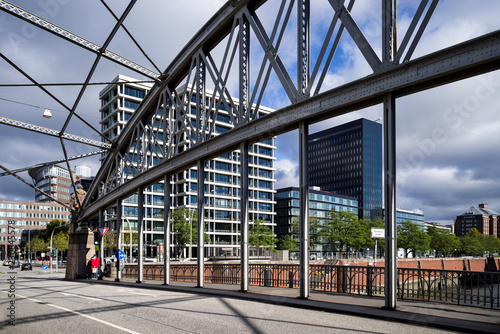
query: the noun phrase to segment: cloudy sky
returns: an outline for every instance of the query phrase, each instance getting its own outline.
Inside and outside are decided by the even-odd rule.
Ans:
[[[427,220],[450,224],[455,217],[471,206],[484,202],[500,213],[500,151],[500,72],[497,71],[402,98],[397,101],[397,151],[398,157],[397,206],[409,210],[422,210]],[[80,83],[84,81],[95,58],[94,54],[54,36],[4,12],[0,12],[0,53],[40,83]],[[125,21],[125,26],[157,66],[163,71],[181,49],[200,28],[223,4],[223,0],[149,0],[138,1]],[[415,58],[499,29],[500,2],[496,0],[441,0],[414,54]],[[10,87],[6,85],[30,83],[28,79],[0,58],[0,115],[54,129],[60,130],[80,91],[81,86],[48,86],[48,90],[65,105],[60,104],[35,87]],[[99,45],[103,44],[116,22],[100,1],[57,0],[11,1],[15,4]],[[12,170],[64,157],[58,139],[0,124],[0,164]],[[345,32],[322,89],[330,89],[370,74],[370,67]],[[76,109],[92,125],[99,129],[99,90],[119,73],[140,79],[148,79],[103,58]],[[277,137],[276,188],[298,185],[298,139],[296,130]],[[380,56],[380,1],[357,0],[351,13],[375,50]],[[334,12],[326,0],[317,0],[312,3],[312,53],[316,55]],[[10,176],[0,177],[0,200],[34,201],[34,190]],[[107,49],[149,68],[155,69],[135,46],[124,31],[120,30]],[[362,117],[375,120],[382,116],[382,106],[378,105],[310,126],[312,133]],[[401,0],[398,6],[398,40],[401,41],[416,9],[417,1]],[[264,97],[264,105],[279,109],[290,103],[272,75]],[[280,48],[280,54],[287,68],[292,69],[295,55],[293,39],[295,28],[293,19]],[[268,32],[280,2],[272,0],[259,10],[259,16]],[[66,132],[95,139],[100,136],[74,117]],[[97,150],[81,144],[66,142],[69,157]],[[74,161],[70,165],[89,165],[96,174],[100,162],[95,157]],[[119,17],[126,6],[126,1],[108,0],[108,4]],[[43,108],[49,108],[54,116],[50,119],[42,118]],[[258,65],[262,55],[256,50],[251,62]],[[252,78],[260,67],[252,66]],[[30,180],[26,173],[20,173],[23,178]]]

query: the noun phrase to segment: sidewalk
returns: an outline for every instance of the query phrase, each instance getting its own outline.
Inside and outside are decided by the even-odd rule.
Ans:
[[[299,289],[251,286],[248,292],[239,292],[240,285],[205,283],[203,288],[197,288],[195,283],[189,282],[173,282],[169,285],[163,285],[163,281],[153,280],[147,280],[137,284],[135,279],[122,279],[119,283],[110,277],[103,280],[77,280],[85,283],[115,285],[129,287],[211,295],[221,297],[241,299],[300,308],[311,309],[377,319],[406,323],[470,333],[500,333],[500,310],[495,310],[476,307],[462,306],[451,304],[405,301],[397,300],[397,311],[383,309],[386,301],[382,298],[348,295],[315,293],[311,292],[310,298],[306,300],[298,298],[299,294]]]

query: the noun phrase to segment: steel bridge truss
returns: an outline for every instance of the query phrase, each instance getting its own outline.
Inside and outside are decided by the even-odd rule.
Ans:
[[[313,58],[311,51],[311,13],[310,0],[276,0],[278,6],[273,13],[258,10],[267,4],[267,0],[232,0],[227,2],[193,38],[160,76],[141,68],[135,70],[158,80],[127,123],[115,145],[110,150],[86,197],[79,215],[79,221],[86,221],[98,214],[102,223],[105,209],[117,205],[117,223],[121,224],[121,201],[134,193],[138,194],[139,259],[138,282],[143,280],[142,238],[144,187],[164,180],[164,211],[170,212],[171,175],[194,166],[198,167],[198,286],[203,287],[204,161],[234,150],[240,149],[242,167],[248,164],[248,145],[299,128],[299,154],[301,201],[300,220],[301,273],[309,272],[309,244],[307,160],[307,141],[309,124],[377,104],[384,105],[384,203],[386,210],[386,308],[396,308],[396,230],[396,175],[395,142],[396,98],[498,69],[500,65],[500,32],[496,31],[472,40],[414,59],[413,55],[439,1],[435,0],[421,0],[408,29],[398,46],[396,42],[396,0],[382,0],[381,45],[372,45],[351,14],[356,0],[323,0],[332,8],[332,19],[321,41],[315,40],[315,44],[320,46],[318,54]],[[351,39],[372,71],[368,76],[337,87],[328,87],[325,79],[334,64],[333,60],[343,34]],[[241,168],[241,290],[248,290],[248,168]],[[272,82],[277,83],[289,102],[287,106],[265,115],[259,111]],[[215,126],[218,115],[224,111],[234,128],[222,134],[216,133]],[[109,59],[109,54],[83,40],[68,35],[64,37]],[[170,239],[165,232],[165,284],[169,284]],[[309,298],[308,274],[300,275],[300,297]],[[293,56],[283,46],[292,35],[295,39],[296,52]],[[250,68],[256,55],[262,57],[256,70]],[[164,231],[170,231],[170,219],[167,213],[164,220]],[[53,28],[37,19],[37,23],[61,35],[57,27]],[[136,67],[124,60],[113,58],[127,66]],[[381,46],[381,57],[375,50]],[[294,56],[293,66],[288,65]]]
[[[416,59],[412,57],[439,0],[422,0],[400,45],[396,46],[396,0],[382,0],[382,59],[378,55],[350,13],[356,1],[328,0],[334,14],[317,58],[311,59],[310,0],[282,0],[269,33],[264,27],[258,9],[266,2],[261,0],[229,1],[197,34],[160,77],[162,81],[153,87],[123,131],[116,149],[108,155],[86,199],[80,219],[85,220],[113,205],[121,206],[121,200],[136,192],[141,203],[143,188],[162,179],[165,183],[165,212],[170,212],[170,175],[194,166],[198,166],[198,229],[198,286],[203,286],[203,217],[204,199],[203,175],[204,161],[232,150],[240,149],[242,164],[248,164],[248,145],[293,129],[299,128],[301,208],[301,273],[309,272],[308,251],[309,246],[308,225],[307,137],[309,124],[368,106],[384,103],[384,175],[386,219],[386,308],[396,308],[396,227],[395,98],[497,69],[500,63],[500,35],[498,31]],[[324,85],[341,37],[346,32],[351,37],[371,69],[373,74],[333,89]],[[241,217],[242,291],[248,288],[248,206],[247,168],[241,168]],[[288,106],[260,118],[258,111],[272,75],[277,78],[290,103]],[[287,28],[293,23],[293,8],[296,8],[296,52],[295,67],[287,68],[280,48]],[[221,135],[214,135],[215,121],[220,110],[228,111],[233,129]],[[264,54],[262,62],[252,81],[250,67],[251,52]],[[165,235],[165,284],[169,283],[169,237]],[[308,275],[301,275],[301,298],[309,297]],[[215,61],[217,45],[225,50],[219,62]],[[231,86],[228,79],[237,74],[238,87]],[[142,255],[140,255],[138,282],[142,281]],[[143,212],[139,210],[139,235],[142,231]],[[170,220],[166,214],[164,231],[170,231]],[[216,98],[207,99],[208,88]],[[190,106],[190,101],[196,101],[195,111]],[[139,249],[144,246],[140,238]],[[189,149],[182,149],[187,142]]]

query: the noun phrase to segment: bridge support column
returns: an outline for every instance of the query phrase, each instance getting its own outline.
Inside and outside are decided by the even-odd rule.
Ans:
[[[299,172],[300,194],[300,227],[300,298],[306,299],[309,298],[309,228],[308,203],[309,199],[308,168],[308,124],[301,122],[299,126]]]
[[[241,240],[241,291],[246,292],[248,291],[249,275],[249,233],[248,200],[248,190],[249,186],[248,171],[248,142],[244,142],[240,144],[240,185],[241,193],[240,197],[241,203],[241,216],[240,220],[241,224],[240,236]]]
[[[137,283],[142,283],[143,279],[144,242],[143,228],[144,220],[144,197],[143,188],[139,186],[138,191],[138,276]]]
[[[170,198],[171,189],[170,180],[170,175],[164,175],[164,285],[170,284],[170,232],[171,228],[170,223],[171,225],[170,216],[170,205],[171,207]]]
[[[104,258],[104,237],[99,233],[100,242],[99,245],[99,260],[100,260],[99,265],[99,269],[98,280],[102,280],[104,276],[104,271],[106,264]],[[105,223],[104,214],[105,210],[104,208],[99,210],[99,227],[105,227]]]
[[[385,218],[385,309],[396,310],[397,288],[397,270],[396,211],[396,101],[393,93],[387,93],[384,97],[383,127],[384,143],[384,194]],[[382,49],[383,63],[389,63],[394,60],[396,53],[396,0],[384,0],[382,3]]]
[[[90,270],[89,261],[95,253],[94,234],[88,227],[84,227],[70,233],[69,248],[68,246],[67,264],[65,276],[65,280],[72,280],[90,277]]]
[[[198,220],[198,236],[197,245],[198,249],[197,264],[197,287],[203,288],[204,284],[204,191],[205,193],[204,184],[204,160],[200,159],[197,164],[197,168],[198,178],[197,177],[198,184],[197,186],[198,188],[197,192],[198,198],[197,216]]]
[[[397,280],[397,263],[396,218],[396,157],[395,153],[396,145],[396,136],[395,125],[396,121],[395,110],[395,100],[393,94],[386,94],[384,104],[384,195],[385,217],[385,308],[390,309],[396,309],[397,288],[396,284]]]
[[[117,238],[117,250],[122,250],[123,245],[122,244],[122,233],[123,227],[122,229],[123,224],[122,219],[122,203],[121,199],[118,199],[117,202],[116,210],[117,224],[116,228]],[[117,258],[116,260],[117,270],[117,275],[115,279],[118,283],[121,279],[122,274],[122,270],[120,264],[121,260]]]

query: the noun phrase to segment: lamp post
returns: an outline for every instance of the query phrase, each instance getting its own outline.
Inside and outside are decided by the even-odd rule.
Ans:
[[[53,239],[54,231],[58,228],[62,227],[67,226],[71,223],[69,221],[69,223],[62,225],[60,225],[56,227],[52,230],[50,241],[50,271],[52,274],[52,251]],[[58,265],[56,261],[56,272],[58,272]]]
[[[128,218],[129,217],[123,216],[127,222],[129,226],[129,261],[132,261],[132,231],[131,224]]]

